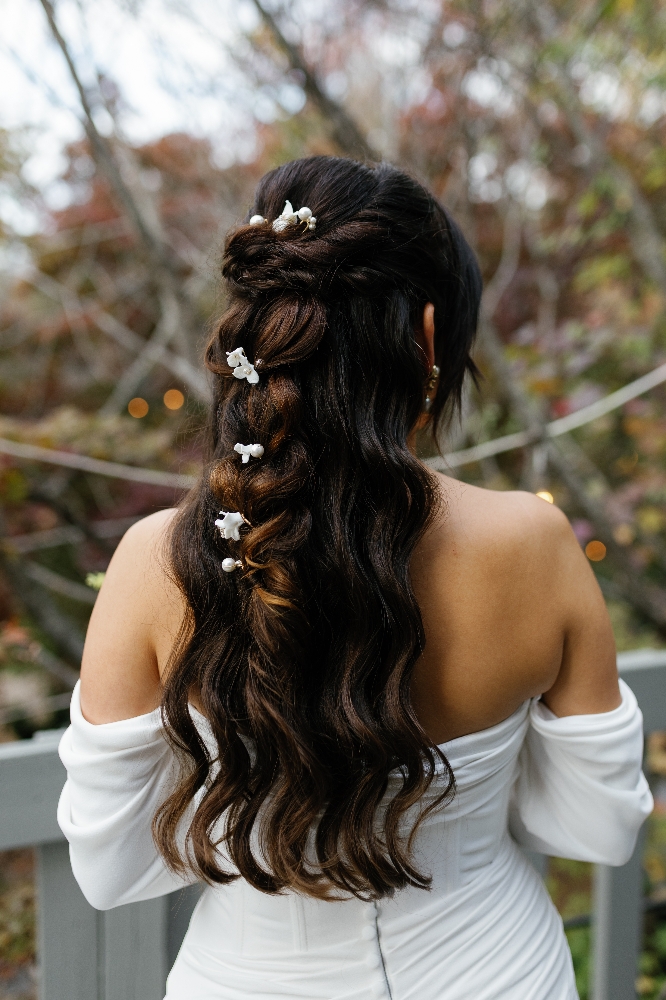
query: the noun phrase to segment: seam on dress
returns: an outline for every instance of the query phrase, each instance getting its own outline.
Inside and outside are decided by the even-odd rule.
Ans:
[[[379,921],[379,914],[377,904],[374,904],[375,914],[375,924],[377,943],[385,982],[389,1000],[393,1000],[393,995],[381,940],[381,935]]]

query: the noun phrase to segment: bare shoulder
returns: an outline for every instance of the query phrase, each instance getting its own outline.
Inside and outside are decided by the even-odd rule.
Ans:
[[[172,577],[169,560],[169,531],[177,510],[173,508],[157,512],[138,521],[130,527],[121,540],[110,562],[98,602],[101,608],[112,617],[122,614],[126,621],[140,619],[142,626],[148,630],[160,656],[162,643],[161,638],[165,628],[169,634],[174,630],[169,626],[174,619],[182,619],[183,601],[181,593]]]
[[[480,488],[443,476],[438,476],[444,503],[443,515],[437,528],[457,550],[464,545],[469,556],[480,555],[485,562],[492,561],[519,560],[524,568],[544,566],[544,560],[575,557],[577,562],[580,556],[580,549],[566,515],[556,506],[531,493],[523,491],[497,491]]]
[[[135,607],[142,610],[157,597],[161,600],[172,598],[177,587],[173,583],[169,569],[168,539],[170,527],[177,510],[167,509],[143,518],[129,528],[120,541],[109,564],[96,607],[101,606],[107,611],[113,610],[109,602],[118,603],[126,610],[128,604],[136,602]]]
[[[146,556],[158,556],[165,547],[168,536],[169,527],[177,513],[177,508],[169,508],[154,513],[135,522],[124,534],[114,554],[114,560],[117,556],[126,557],[134,553]]]
[[[125,533],[112,558],[91,616],[82,661],[82,709],[91,722],[104,722],[129,717],[150,710],[159,702],[159,682],[186,613],[184,599],[170,572],[168,546],[169,528],[177,511],[171,509],[158,512],[137,522]]]
[[[607,677],[612,658],[612,637],[603,599],[592,571],[563,511],[529,492],[490,492],[440,475],[442,512],[416,548],[411,566],[412,583],[421,610],[427,645],[413,677],[416,709],[430,734],[448,738],[491,725],[510,714],[523,700],[549,691],[560,677],[563,663],[570,661],[592,663],[586,678]],[[568,681],[565,694],[552,703],[571,713],[602,703]],[[614,697],[611,684],[603,680],[605,704]]]

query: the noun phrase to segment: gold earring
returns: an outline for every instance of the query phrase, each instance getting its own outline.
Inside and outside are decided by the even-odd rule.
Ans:
[[[426,391],[426,395],[423,408],[427,414],[431,409],[432,401],[430,394],[435,390],[440,373],[440,369],[437,365],[433,365],[425,387]]]

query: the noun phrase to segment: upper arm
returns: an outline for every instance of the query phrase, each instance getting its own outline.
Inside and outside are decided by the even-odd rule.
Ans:
[[[98,724],[133,717],[153,710],[160,701],[160,676],[182,623],[185,610],[184,599],[168,572],[168,554],[165,547],[167,530],[174,511],[163,511],[137,522],[123,537],[110,563],[91,616],[84,649],[81,671],[81,707],[86,720]]]
[[[555,601],[562,624],[563,636],[562,658],[558,674],[552,686],[543,695],[544,702],[558,716],[607,712],[621,704],[617,672],[615,643],[609,617],[601,591],[591,567],[578,542],[565,515],[557,509],[550,508],[547,527],[547,543],[552,555],[549,562]]]

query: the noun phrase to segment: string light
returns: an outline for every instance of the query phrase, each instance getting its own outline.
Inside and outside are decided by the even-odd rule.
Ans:
[[[146,400],[140,397],[134,397],[128,404],[127,410],[131,416],[138,419],[145,417],[149,411],[149,405]]]
[[[607,551],[604,543],[598,540],[592,540],[585,546],[585,553],[590,561],[597,562],[604,559]]]
[[[554,499],[553,494],[546,490],[541,490],[536,493],[536,497],[537,496],[549,503],[552,504],[554,503]]]
[[[164,393],[163,400],[165,406],[171,410],[178,410],[184,405],[185,399],[184,395],[179,389],[169,389]]]

